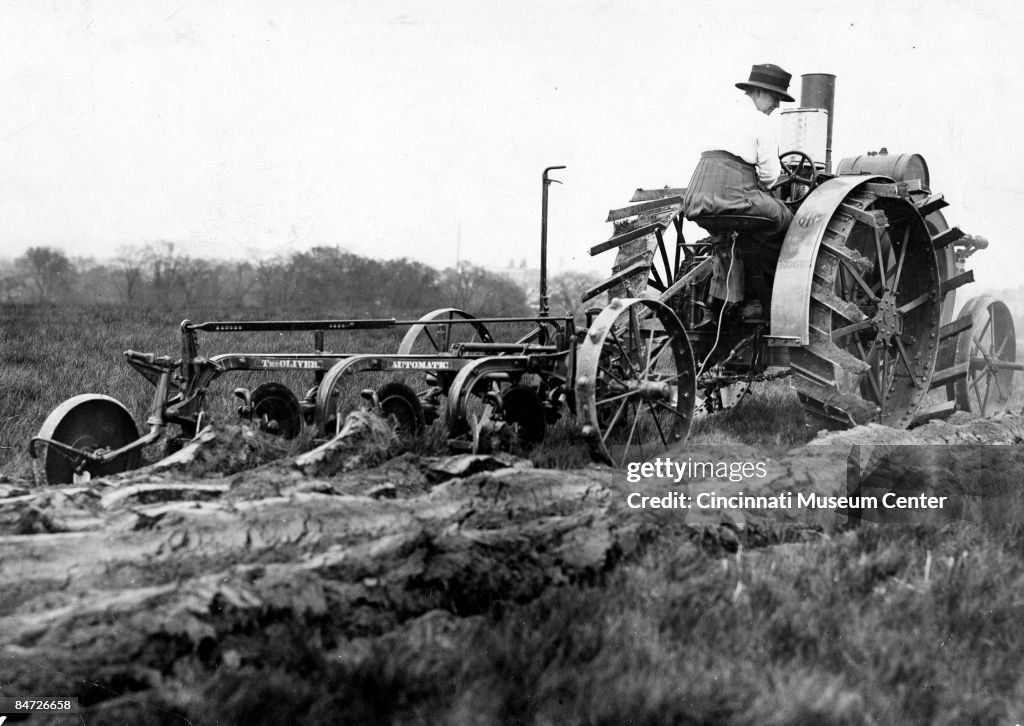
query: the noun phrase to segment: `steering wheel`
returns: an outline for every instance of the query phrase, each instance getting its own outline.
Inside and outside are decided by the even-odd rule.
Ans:
[[[819,175],[812,159],[804,152],[797,150],[792,150],[779,155],[779,159],[783,172],[778,180],[767,191],[772,192],[784,186],[789,186],[789,199],[782,199],[787,204],[793,206],[802,203],[818,184]],[[796,163],[788,163],[784,160],[790,157],[797,157]],[[796,190],[798,185],[806,188],[797,196]],[[800,174],[805,168],[809,170],[807,175]]]

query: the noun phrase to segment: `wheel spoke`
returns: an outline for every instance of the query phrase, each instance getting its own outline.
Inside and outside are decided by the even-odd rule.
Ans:
[[[880,376],[882,397],[880,403],[880,416],[884,416],[885,412],[885,403],[888,397],[889,390],[891,385],[891,381],[889,377],[889,357],[887,347],[888,346],[884,345],[880,347],[881,363],[882,367]]]
[[[891,288],[894,292],[898,290],[904,264],[909,246],[909,241],[910,227],[908,223],[905,229],[903,238],[898,255],[898,260],[896,270],[892,279],[892,284]]]
[[[883,254],[881,240],[880,228],[874,226],[873,233],[875,241],[875,246],[877,258],[876,259],[880,281],[883,288],[887,287],[886,267],[887,259]]]
[[[851,334],[868,328],[872,326],[872,319],[866,319],[861,321],[852,323],[852,324],[838,328],[832,331],[832,340],[834,342],[841,338]]]
[[[627,385],[622,379],[617,376],[610,370],[606,367],[599,364],[598,366],[598,370],[608,376],[617,383],[624,387],[627,387]]]
[[[867,377],[875,395],[877,401],[881,404],[882,396],[873,366],[866,373]],[[877,337],[872,343],[867,353],[865,354],[861,341],[857,339],[857,347],[861,355],[861,359],[870,366],[870,359],[876,349]]]
[[[1006,401],[1008,397],[1006,393],[1003,390],[1002,385],[1000,381],[1000,374],[995,372],[991,374],[992,383],[996,388],[998,397],[1000,401]]]
[[[1002,341],[993,353],[993,357],[999,360],[1003,360],[1002,356],[1007,344],[1010,340],[1010,336],[1008,335],[1003,338]]]
[[[984,408],[981,395],[979,391],[979,387],[981,382],[981,378],[976,376],[971,378],[971,388],[973,389],[975,397],[978,403],[979,409],[979,413],[983,412]]]
[[[672,351],[671,338],[666,335],[657,345],[657,349],[649,354],[649,360],[645,370],[645,375],[651,370],[651,366],[657,367],[662,355],[667,351]],[[653,331],[652,332],[652,340],[653,338]]]
[[[430,331],[428,326],[424,326],[423,331],[433,346],[436,352],[442,352],[437,343],[434,339]]]
[[[651,276],[648,280],[648,285],[654,288],[660,292],[664,292],[667,288],[666,283],[662,281],[661,277],[658,271],[652,263],[649,269],[649,272]]]
[[[895,338],[897,350],[899,357],[903,362],[908,374],[916,387],[921,387],[912,369],[908,354],[900,337]]]
[[[642,369],[639,373],[639,378],[642,380],[647,380],[650,373],[651,358],[653,350],[654,331],[652,327],[647,343],[646,359]]]
[[[927,302],[932,299],[933,292],[929,291],[921,295],[902,306],[897,309],[902,315],[906,315]]]
[[[979,339],[983,339],[991,326],[992,320],[992,316],[990,313],[986,318],[985,324],[982,329],[977,336]]]
[[[635,374],[638,372],[630,357],[619,338],[614,329],[609,332],[613,342],[625,360],[631,371]]]
[[[602,406],[634,395],[634,391],[630,390],[623,393],[617,394],[611,396],[595,402],[595,406]]]
[[[658,431],[661,441],[664,446],[668,446],[669,443],[665,435],[658,417],[650,401],[645,401],[646,404],[650,412],[651,416]]]
[[[880,298],[872,288],[852,265],[842,258],[838,258],[842,268],[846,270],[850,275],[868,296],[872,302],[878,302]]]
[[[608,438],[614,429],[624,409],[629,403],[628,399],[622,400],[622,402],[606,428],[605,434],[602,438],[602,442],[607,442]]]
[[[623,458],[621,463],[625,462],[637,425],[639,418],[638,412],[634,401],[633,418],[631,427],[625,443],[625,447],[623,451]],[[641,450],[642,452],[642,445]]]
[[[992,360],[990,356],[986,351],[982,343],[972,336],[971,340],[972,344],[976,351],[980,356],[987,364],[991,364]]]

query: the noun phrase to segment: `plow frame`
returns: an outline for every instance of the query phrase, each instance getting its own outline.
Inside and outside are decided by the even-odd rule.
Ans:
[[[123,354],[127,362],[155,387],[145,434],[119,448],[84,449],[42,434],[29,441],[30,457],[39,458],[42,447],[50,447],[73,463],[74,472],[124,459],[158,440],[170,424],[181,427],[178,443],[194,438],[207,420],[206,400],[211,384],[229,372],[309,371],[312,375],[311,387],[301,401],[304,423],[317,425],[317,436],[331,435],[325,428],[324,382],[336,383],[342,378],[362,373],[421,374],[431,377],[434,385],[418,393],[423,403],[436,418],[439,399],[458,381],[459,400],[464,401],[487,381],[519,381],[528,375],[536,377],[546,415],[555,419],[562,404],[574,408],[571,386],[566,385],[574,377],[578,336],[572,315],[557,319],[546,315],[477,318],[453,309],[442,309],[416,320],[380,319],[336,319],[233,321],[181,322],[180,358],[128,350]],[[325,349],[325,333],[407,327],[411,333],[431,328],[446,329],[446,340],[454,326],[474,326],[479,329],[502,324],[535,325],[527,335],[509,343],[495,342],[485,333],[485,342],[454,343],[450,350],[431,353],[401,353],[333,352]],[[200,354],[199,333],[314,332],[313,352],[226,352],[207,357]],[[459,401],[450,401],[445,408],[449,418]],[[248,389],[236,389],[235,393],[247,401]],[[431,319],[435,314],[449,314],[448,319]]]

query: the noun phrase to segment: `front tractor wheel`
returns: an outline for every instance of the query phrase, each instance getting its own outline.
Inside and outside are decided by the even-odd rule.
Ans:
[[[916,207],[907,199],[880,196],[868,191],[855,191],[848,195],[828,222],[816,256],[809,306],[809,344],[791,354],[794,383],[811,425],[838,428],[872,421],[899,428],[909,427],[929,388],[938,352],[941,305],[943,290],[931,237]]]
[[[675,314],[664,304],[648,299],[616,299],[594,320],[578,353],[576,392],[578,415],[596,457],[618,467],[655,456],[688,436],[694,412],[696,371],[693,353],[683,328]]]
[[[1014,384],[1014,373],[1022,368],[1016,361],[1016,343],[1013,319],[1009,309],[1002,301],[988,295],[981,295],[968,301],[958,318],[970,320],[970,326],[958,335],[955,341],[955,367],[964,374],[952,386],[958,409],[969,411],[984,417],[994,415],[1008,408]]]

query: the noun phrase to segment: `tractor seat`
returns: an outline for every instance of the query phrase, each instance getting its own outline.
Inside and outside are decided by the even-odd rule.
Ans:
[[[694,217],[690,220],[714,235],[724,234],[734,232],[742,232],[769,229],[776,226],[777,222],[769,218],[758,216],[725,214],[713,215],[707,214]]]

